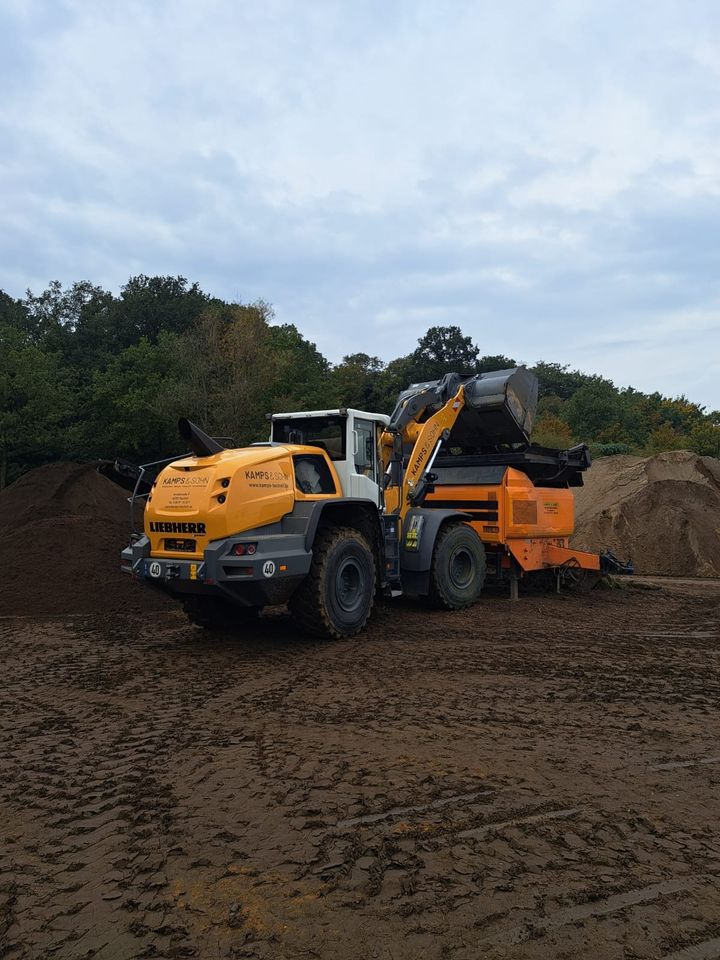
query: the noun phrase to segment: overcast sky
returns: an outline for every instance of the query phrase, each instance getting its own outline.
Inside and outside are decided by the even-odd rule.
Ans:
[[[182,274],[222,298],[273,302],[279,322],[295,323],[332,361],[359,350],[388,359],[410,351],[430,324],[458,324],[485,352],[562,362],[639,388],[679,394],[720,409],[720,4],[715,0],[484,0],[366,0],[338,2],[200,0],[0,0],[0,286],[16,297],[51,281],[91,280],[115,291],[133,274]]]

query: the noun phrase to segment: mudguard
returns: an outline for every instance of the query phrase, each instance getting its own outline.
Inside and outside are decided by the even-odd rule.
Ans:
[[[401,572],[424,572],[430,570],[436,538],[443,523],[450,519],[469,521],[472,517],[467,513],[450,509],[432,509],[420,507],[409,510],[403,523],[401,550],[400,552]]]

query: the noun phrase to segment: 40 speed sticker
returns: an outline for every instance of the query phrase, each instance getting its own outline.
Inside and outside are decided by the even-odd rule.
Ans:
[[[275,563],[271,560],[267,560],[264,564],[262,569],[264,577],[269,578],[273,576],[276,568]]]
[[[148,571],[149,575],[154,578],[159,578],[162,574],[162,567],[160,563],[156,562],[149,563]]]

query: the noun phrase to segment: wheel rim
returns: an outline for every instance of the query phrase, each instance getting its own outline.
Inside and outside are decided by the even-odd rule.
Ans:
[[[355,558],[346,558],[339,566],[336,576],[336,596],[339,607],[346,613],[354,613],[363,605],[365,593],[365,578],[363,569]]]
[[[458,547],[453,553],[450,559],[449,572],[450,578],[455,588],[462,590],[467,589],[472,583],[475,573],[475,566],[474,559],[470,551],[464,547]]]

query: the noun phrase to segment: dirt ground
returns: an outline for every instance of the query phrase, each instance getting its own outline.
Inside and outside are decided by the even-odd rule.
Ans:
[[[720,581],[643,581],[643,587],[572,596],[489,597],[470,611],[446,616],[402,600],[381,607],[368,631],[356,641],[328,643],[297,639],[289,616],[271,612],[242,641],[211,637],[185,624],[179,612],[0,620],[2,679],[0,703],[0,958],[31,958],[231,957],[468,960],[479,957],[709,960],[720,955]]]

